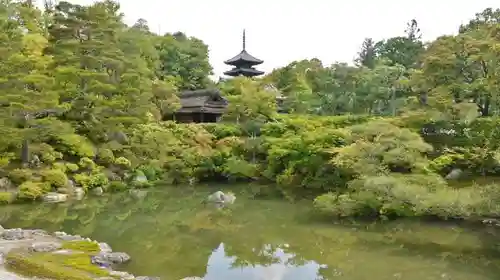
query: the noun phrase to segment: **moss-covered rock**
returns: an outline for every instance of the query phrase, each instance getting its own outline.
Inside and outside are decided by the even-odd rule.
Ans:
[[[15,272],[26,276],[33,277],[33,276],[49,278],[55,280],[91,280],[101,276],[108,276],[110,272],[91,263],[91,255],[85,252],[73,252],[65,254],[43,253],[11,252],[5,258],[8,267]]]
[[[80,240],[74,240],[72,241],[66,241],[62,243],[62,248],[64,249],[78,251],[94,254],[98,253],[100,252],[100,248],[98,243],[94,241]]]

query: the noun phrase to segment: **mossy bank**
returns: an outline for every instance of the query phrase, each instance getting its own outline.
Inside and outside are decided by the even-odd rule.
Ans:
[[[27,277],[40,277],[55,280],[93,280],[98,279],[103,280],[107,279],[138,280],[151,280],[160,278],[141,276],[137,277],[126,272],[113,270],[114,266],[130,261],[130,256],[121,252],[113,252],[109,245],[78,236],[69,235],[62,232],[57,232],[49,234],[41,230],[2,229],[0,235],[0,252],[4,259],[3,263],[8,270]]]

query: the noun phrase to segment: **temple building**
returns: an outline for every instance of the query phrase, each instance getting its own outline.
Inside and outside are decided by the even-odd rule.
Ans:
[[[225,75],[234,77],[238,76],[253,77],[262,75],[265,73],[262,71],[260,71],[254,68],[254,66],[262,64],[264,61],[256,58],[249,54],[246,50],[246,39],[245,30],[243,30],[243,49],[239,54],[232,58],[224,62],[225,64],[233,66],[231,70],[224,72]]]
[[[222,97],[220,91],[216,89],[201,89],[203,90],[187,91],[181,92],[179,96],[181,108],[172,115],[164,116],[164,120],[173,120],[180,123],[210,123],[217,122],[226,110],[228,103],[226,99]]]

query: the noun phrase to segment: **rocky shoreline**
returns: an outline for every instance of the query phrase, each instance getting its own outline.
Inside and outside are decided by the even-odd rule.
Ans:
[[[127,272],[114,270],[112,266],[130,261],[130,256],[122,252],[114,252],[108,244],[96,241],[76,235],[72,235],[62,232],[49,233],[43,230],[21,229],[17,228],[13,229],[5,229],[0,226],[0,279],[5,280],[22,280],[47,279],[45,278],[38,278],[33,275],[29,277],[13,273],[14,269],[10,270],[11,266],[20,265],[15,261],[10,260],[9,256],[22,251],[23,256],[29,256],[36,253],[58,256],[66,256],[70,258],[73,254],[82,254],[79,250],[65,248],[65,244],[73,244],[70,242],[81,242],[77,244],[84,244],[97,245],[98,251],[88,255],[90,259],[90,264],[96,267],[92,269],[105,271],[106,276],[94,277],[87,279],[104,280],[160,280],[160,277],[140,276],[135,276]]]

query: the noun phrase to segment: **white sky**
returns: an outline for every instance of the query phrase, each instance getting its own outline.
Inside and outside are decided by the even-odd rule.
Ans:
[[[152,31],[171,32],[180,31],[203,40],[210,47],[210,60],[217,77],[231,67],[224,65],[223,61],[241,52],[242,30],[246,28],[247,52],[265,61],[258,69],[268,72],[274,68],[283,66],[295,60],[318,57],[327,65],[337,61],[351,63],[366,36],[377,40],[402,35],[408,21],[414,18],[418,20],[425,42],[443,34],[454,34],[461,23],[465,23],[487,7],[500,8],[499,0],[432,0],[411,1],[405,0],[346,0],[342,1],[326,0],[192,0],[119,0],[122,10],[125,14],[127,23],[131,24],[141,17],[149,22]],[[92,3],[94,0],[67,0],[72,3],[85,4]]]

